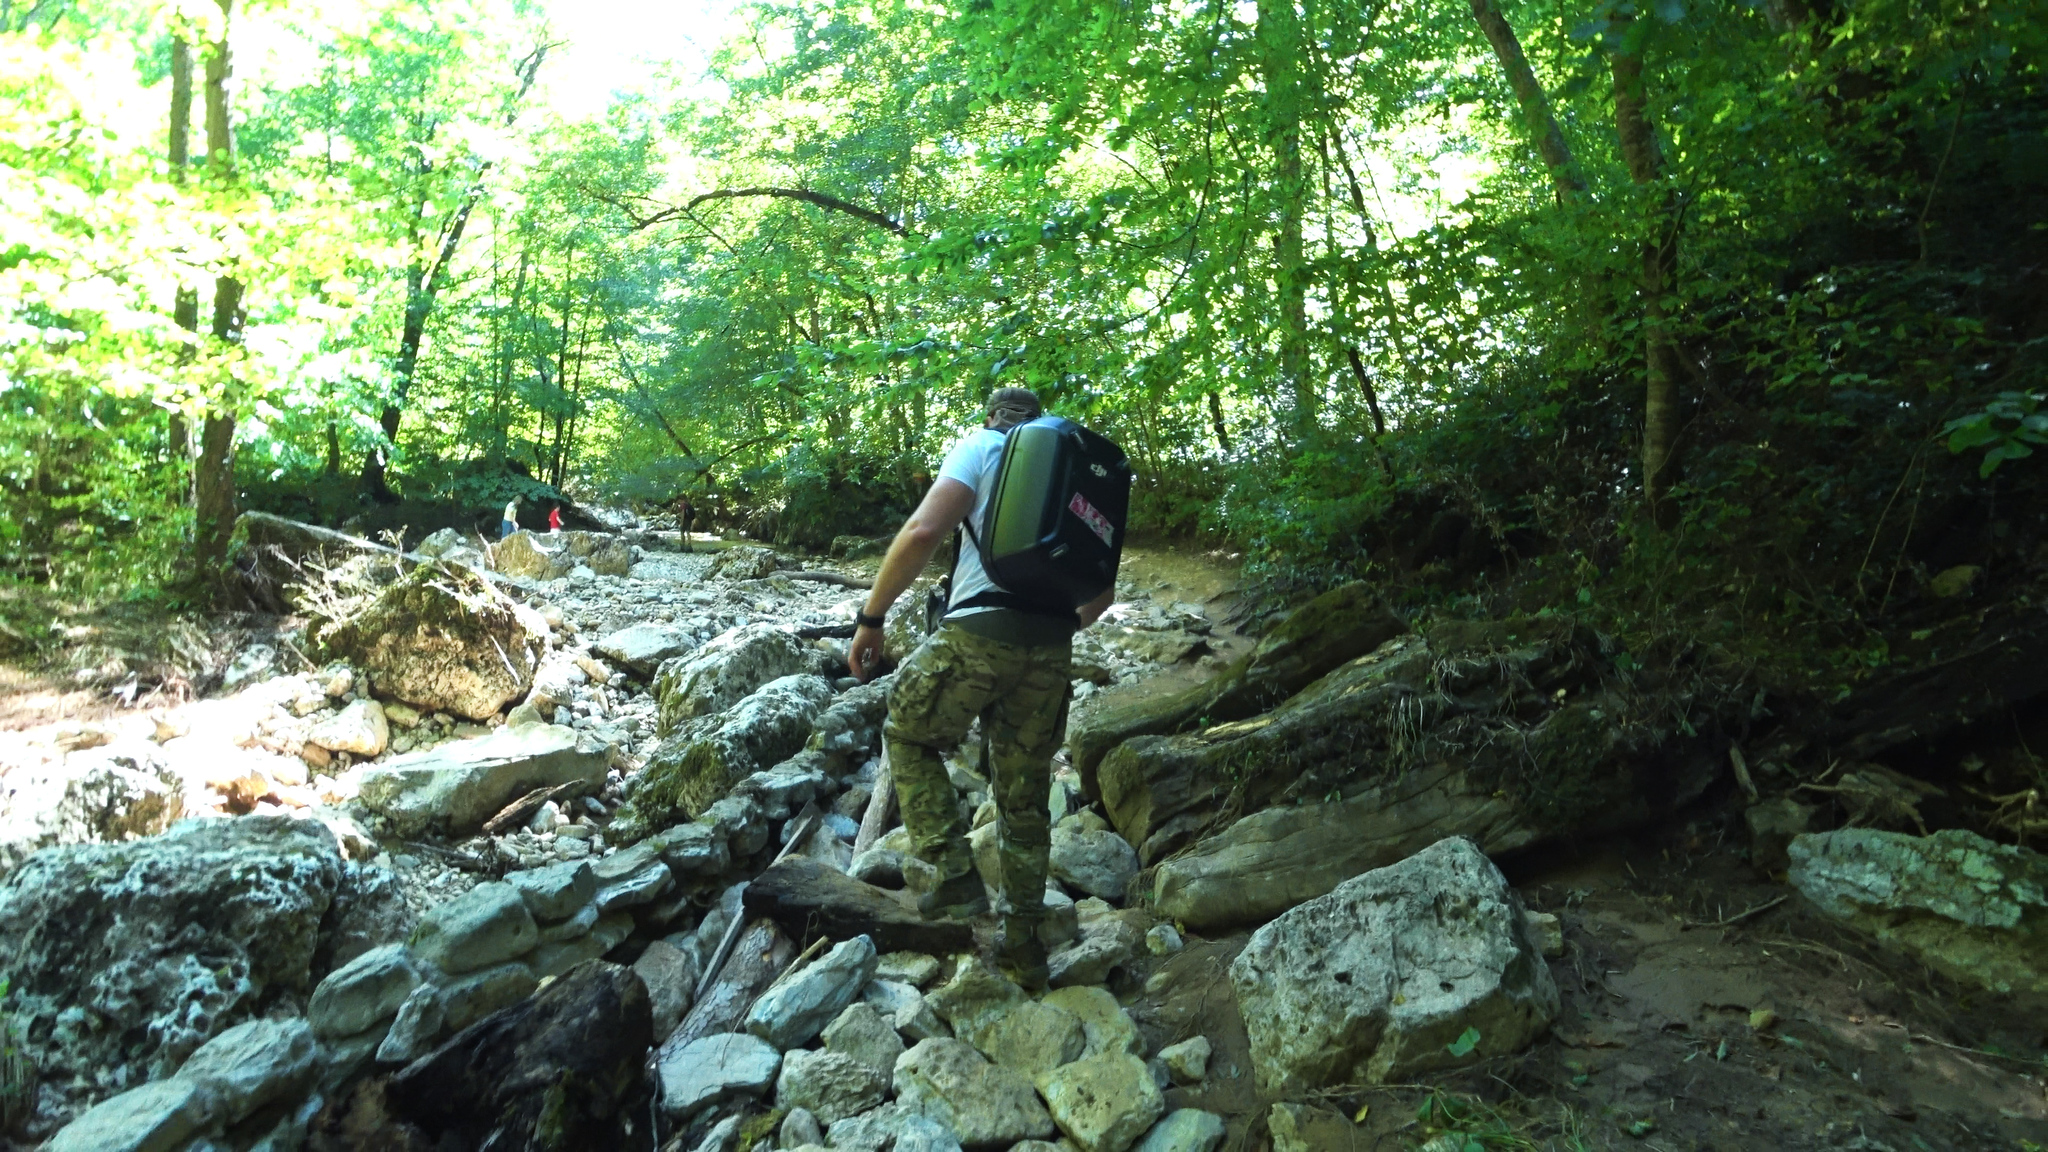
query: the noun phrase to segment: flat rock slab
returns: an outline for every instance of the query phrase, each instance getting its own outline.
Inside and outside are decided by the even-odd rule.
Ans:
[[[772,866],[749,885],[743,899],[748,912],[773,919],[794,938],[819,935],[842,940],[858,935],[867,935],[880,952],[908,951],[944,955],[973,950],[971,927],[958,921],[926,921],[897,894],[865,884],[819,861],[793,856]]]
[[[694,646],[694,641],[689,635],[671,627],[642,621],[609,634],[592,645],[594,650],[644,678],[653,674],[662,662],[688,653]]]
[[[501,728],[482,738],[452,742],[361,769],[359,803],[386,818],[401,836],[436,829],[458,836],[473,833],[508,803],[534,789],[578,782],[597,788],[603,784],[608,766],[606,749],[591,737],[561,725],[527,725]]]
[[[1949,828],[1925,838],[1858,827],[1795,837],[1789,845],[1791,883],[1823,912],[1952,977],[2002,992],[2048,992],[2048,856],[2022,847],[1997,844],[1965,830]]]
[[[657,1071],[661,1080],[663,1109],[671,1116],[685,1117],[705,1104],[736,1095],[760,1096],[776,1083],[783,1055],[766,1041],[745,1033],[717,1033],[699,1038],[661,1056]]]
[[[1559,995],[1548,968],[1527,939],[1520,902],[1492,862],[1469,840],[1452,837],[1399,863],[1349,880],[1328,895],[1303,904],[1257,931],[1229,969],[1244,1017],[1260,1090],[1283,1096],[1346,1083],[1377,1083],[1517,1051],[1547,1028],[1559,1009]],[[1478,1035],[1459,1055],[1450,1050],[1470,1029]]]

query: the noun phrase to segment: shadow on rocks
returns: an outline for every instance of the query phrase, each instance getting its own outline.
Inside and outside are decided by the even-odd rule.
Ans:
[[[558,1152],[594,1148],[636,1150],[652,1148],[644,1064],[652,1038],[652,1013],[645,985],[629,968],[593,960],[577,967],[533,997],[481,1020],[394,1075],[367,1080],[316,1118],[307,1147],[313,1152],[445,1152],[486,1147],[505,1152]]]

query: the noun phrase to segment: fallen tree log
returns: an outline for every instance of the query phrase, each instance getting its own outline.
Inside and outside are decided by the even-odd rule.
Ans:
[[[806,570],[779,574],[788,579],[809,581],[830,584],[857,590],[867,590],[873,587],[872,581],[828,571]]]
[[[822,935],[840,941],[865,933],[881,952],[910,951],[942,956],[974,949],[970,926],[956,920],[927,921],[898,895],[858,881],[823,862],[803,856],[791,856],[774,864],[748,885],[742,899],[749,914],[772,918],[794,937],[802,938]]]
[[[1183,735],[1140,737],[1117,747],[1100,765],[1100,784],[1109,818],[1155,872],[1154,896],[1181,909],[1202,905],[1188,922],[1233,923],[1262,919],[1446,835],[1464,834],[1500,851],[1648,817],[1696,797],[1720,770],[1725,742],[1718,736],[1718,698],[1706,698],[1684,678],[1657,679],[1622,670],[1599,637],[1559,619],[1442,625],[1352,661],[1266,715]],[[1242,880],[1247,890],[1235,895],[1210,891]]]
[[[1407,626],[1363,583],[1349,583],[1315,598],[1265,635],[1252,652],[1238,659],[1209,681],[1176,694],[1124,704],[1107,701],[1074,723],[1067,743],[1071,758],[1090,798],[1101,798],[1096,773],[1103,758],[1123,742],[1140,736],[1167,735],[1210,724],[1248,718],[1275,707],[1333,669],[1370,652],[1407,631]]]
[[[695,1000],[688,1014],[661,1046],[662,1058],[688,1045],[692,1040],[717,1033],[738,1031],[755,999],[780,975],[796,951],[788,936],[770,919],[758,919],[746,925],[734,949],[707,990]]]

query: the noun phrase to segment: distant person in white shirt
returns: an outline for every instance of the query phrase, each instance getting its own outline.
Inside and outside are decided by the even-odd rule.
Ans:
[[[500,538],[505,538],[519,530],[517,522],[518,502],[516,496],[505,506],[501,523]]]

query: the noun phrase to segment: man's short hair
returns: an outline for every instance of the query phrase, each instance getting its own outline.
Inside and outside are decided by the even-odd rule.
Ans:
[[[1031,390],[1015,387],[1002,387],[994,390],[988,397],[986,412],[994,427],[1007,428],[1042,416],[1043,410],[1039,399]]]

